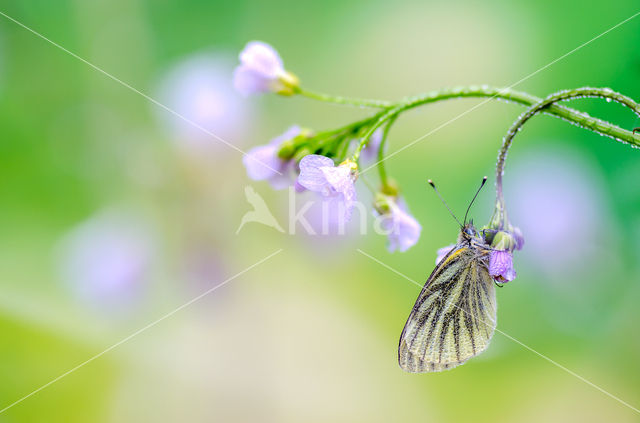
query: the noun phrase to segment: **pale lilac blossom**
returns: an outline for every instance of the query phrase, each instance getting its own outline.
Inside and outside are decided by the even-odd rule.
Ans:
[[[268,92],[275,92],[285,94],[292,94],[291,87],[297,85],[297,78],[285,70],[283,62],[278,53],[273,47],[266,43],[259,41],[251,41],[245,47],[239,56],[241,64],[235,69],[233,81],[235,89],[245,96]]]
[[[452,244],[441,248],[437,250],[436,265],[441,262],[444,258],[455,246],[455,244]]]
[[[614,253],[604,246],[618,235],[615,229],[609,225],[611,212],[606,199],[608,194],[601,177],[601,168],[578,150],[553,147],[533,151],[513,162],[513,169],[510,173],[512,183],[508,184],[505,195],[509,197],[509,215],[527,235],[527,262],[535,263],[535,270],[544,273],[544,281],[550,283],[561,281],[564,285],[581,278],[591,275],[605,256]],[[584,228],[597,228],[597,236]]]
[[[345,221],[349,221],[356,199],[356,192],[354,184],[356,177],[356,164],[350,161],[346,161],[336,167],[333,160],[327,157],[319,155],[307,155],[299,162],[300,174],[297,180],[300,185],[308,190],[320,193],[325,197],[335,197],[344,207],[344,215]]]
[[[102,213],[75,227],[65,236],[60,245],[59,263],[62,277],[76,295],[91,308],[98,306],[102,308],[121,308],[130,304],[139,295],[149,269],[154,245],[150,230],[142,218],[129,213],[111,210]]]
[[[301,128],[295,124],[284,133],[270,141],[269,144],[252,148],[243,158],[243,162],[246,168],[249,177],[254,180],[266,180],[271,184],[274,189],[282,189],[294,183],[295,163],[291,160],[284,160],[278,156],[278,152],[283,142],[291,139],[300,134]]]
[[[378,128],[371,136],[365,147],[361,151],[359,160],[362,166],[370,165],[376,162],[381,144],[383,133],[383,128]],[[360,140],[356,139],[356,147]]]
[[[525,240],[522,231],[517,227],[512,227],[512,235],[515,241],[515,249],[517,250],[521,250],[525,244]]]
[[[247,139],[247,126],[242,124],[252,120],[253,107],[232,88],[229,74],[232,68],[231,62],[218,52],[204,52],[188,56],[169,68],[161,78],[157,92],[160,101],[178,114],[174,116],[161,109],[157,112],[158,121],[167,126],[172,141],[182,150],[199,153],[207,150],[218,149],[225,152],[230,151],[222,140],[234,140],[234,146],[237,140]]]
[[[399,251],[404,252],[416,244],[420,236],[421,230],[421,226],[414,217],[410,214],[406,205],[402,198],[394,199],[388,196],[387,201],[388,210],[385,214],[379,215],[382,220],[381,227],[388,237],[388,247],[389,252]]]
[[[513,258],[511,252],[504,250],[495,250],[490,253],[489,268],[489,272],[492,278],[499,282],[504,283],[509,282],[515,279],[516,275],[513,265]]]

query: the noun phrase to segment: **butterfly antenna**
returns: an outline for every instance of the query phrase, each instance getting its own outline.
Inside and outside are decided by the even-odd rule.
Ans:
[[[461,227],[463,226],[460,222],[456,217],[444,199],[439,192],[432,180],[429,179],[428,182],[432,187],[444,205],[451,215]]]
[[[482,181],[480,186],[474,196],[469,205],[465,214],[464,221],[466,225],[466,223],[468,214],[471,208],[479,193],[483,187],[487,180],[487,176],[485,176]]]

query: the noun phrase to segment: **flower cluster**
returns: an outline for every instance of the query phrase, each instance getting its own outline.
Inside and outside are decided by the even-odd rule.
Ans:
[[[350,219],[357,200],[355,184],[359,174],[359,164],[369,165],[375,162],[383,141],[383,131],[379,128],[372,128],[378,120],[374,117],[335,130],[316,133],[295,125],[266,144],[249,150],[242,160],[251,179],[268,181],[274,189],[281,189],[294,185],[297,191],[307,190],[317,193],[333,207],[339,210],[340,218],[345,222]],[[283,95],[301,94],[298,78],[286,70],[278,52],[266,43],[254,41],[249,43],[240,54],[240,64],[234,72],[234,85],[239,92],[246,95],[271,92]],[[382,230],[388,235],[388,247],[390,251],[405,251],[418,241],[421,229],[419,223],[409,214],[407,206],[395,189],[389,194],[389,183],[385,182],[375,194],[374,214],[379,217]]]
[[[309,191],[318,193],[325,201],[337,209],[343,223],[350,219],[357,200],[355,185],[363,165],[368,166],[375,163],[380,172],[380,185],[378,189],[372,189],[374,197],[373,210],[382,231],[388,236],[388,251],[405,251],[417,243],[421,232],[421,226],[411,214],[395,183],[387,178],[382,161],[387,133],[394,120],[394,105],[382,102],[353,100],[312,93],[302,89],[297,77],[285,69],[282,59],[276,50],[266,43],[255,41],[248,43],[240,55],[240,64],[234,72],[234,84],[237,90],[246,95],[270,92],[285,95],[301,95],[322,100],[381,109],[368,118],[337,129],[317,132],[294,125],[267,144],[252,149],[242,158],[249,177],[254,180],[267,180],[276,190],[295,185],[296,191]],[[516,277],[512,258],[513,250],[522,248],[523,240],[519,230],[508,224],[503,214],[504,207],[500,203],[490,223],[482,232],[485,241],[492,249],[488,266],[491,276],[498,282],[510,282]],[[438,250],[437,263],[455,246],[448,246]]]

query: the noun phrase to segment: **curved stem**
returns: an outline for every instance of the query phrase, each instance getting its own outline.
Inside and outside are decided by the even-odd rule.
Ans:
[[[391,127],[397,118],[397,115],[394,115],[387,123],[383,131],[382,137],[378,149],[377,163],[380,179],[381,186],[383,191],[384,191],[388,184],[388,180],[385,167],[384,160],[384,152],[389,131]]]
[[[381,100],[357,99],[339,96],[335,96],[311,91],[298,87],[295,92],[300,95],[313,99],[326,102],[349,106],[354,106],[364,108],[376,108],[385,109],[394,106],[393,103]]]
[[[486,102],[495,99],[527,106],[531,106],[542,101],[542,99],[524,92],[516,91],[509,88],[500,88],[483,85],[470,85],[436,90],[420,95],[408,97],[396,103],[376,100],[356,99],[327,95],[299,89],[298,93],[317,100],[339,104],[361,107],[379,108],[388,111],[396,109],[398,113],[423,105],[449,99],[462,98],[487,98]],[[542,112],[565,120],[584,128],[615,139],[621,142],[640,147],[640,135],[605,121],[592,117],[585,113],[560,105],[552,104]],[[599,92],[609,95],[615,94],[612,90],[602,88]],[[615,100],[624,104],[624,100],[617,98]],[[633,101],[621,95],[627,100]]]
[[[534,116],[539,113],[554,107],[559,108],[554,103],[567,100],[583,98],[601,98],[617,102],[629,108],[640,118],[640,105],[628,97],[607,88],[602,89],[598,88],[585,87],[577,89],[562,91],[551,95],[531,107],[516,120],[509,129],[503,140],[503,144],[500,150],[496,167],[496,213],[493,218],[499,218],[499,222],[495,222],[492,217],[492,222],[499,223],[501,229],[508,225],[506,215],[502,185],[502,179],[504,172],[504,167],[507,154],[510,147],[515,136],[526,122]],[[616,138],[611,132],[614,126],[610,124],[606,127],[601,127],[596,131],[602,135],[609,136]],[[579,122],[580,126],[586,126]],[[589,117],[589,119],[598,120],[593,118]]]

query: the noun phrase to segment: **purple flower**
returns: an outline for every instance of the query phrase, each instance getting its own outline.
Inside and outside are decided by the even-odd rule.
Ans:
[[[436,265],[442,261],[442,259],[455,247],[455,243],[450,245],[446,246],[439,249],[437,251]]]
[[[281,59],[278,53],[273,47],[266,43],[258,41],[251,41],[245,47],[239,56],[241,63],[234,72],[234,85],[237,90],[244,95],[272,92],[288,95],[293,94],[298,82],[296,77],[285,70]]]
[[[150,228],[145,223],[144,219],[133,214],[112,210],[98,215],[72,229],[63,239],[60,244],[59,261],[61,276],[77,296],[92,308],[114,309],[130,307],[139,297],[150,267],[154,242]]]
[[[495,250],[490,253],[489,268],[489,273],[495,280],[502,283],[509,282],[515,279],[516,275],[513,265],[512,255],[509,251],[503,250]]]
[[[212,138],[211,132],[223,139],[243,140],[247,138],[247,125],[242,124],[253,119],[253,107],[234,90],[229,81],[229,74],[234,67],[219,53],[213,51],[187,56],[168,69],[159,81],[156,94],[161,102],[176,112],[181,116],[167,115],[166,110],[154,108],[158,121],[168,128],[171,140],[179,148],[187,152],[200,154],[204,151],[217,149],[224,152],[231,151],[223,142]],[[216,157],[225,157],[221,153]]]
[[[382,128],[378,128],[371,136],[368,142],[361,152],[360,157],[360,161],[361,165],[369,165],[375,163],[377,159],[380,146],[382,139],[383,132]],[[356,145],[361,141],[356,138]]]
[[[421,232],[421,226],[414,217],[409,214],[407,206],[401,198],[395,199],[389,197],[387,202],[388,206],[388,212],[382,215],[383,219],[381,223],[382,228],[388,236],[388,250],[391,252],[397,251],[404,252],[417,243]]]
[[[356,193],[354,183],[357,176],[357,165],[353,162],[348,160],[336,167],[333,160],[327,157],[319,155],[307,155],[299,162],[300,174],[297,181],[301,186],[311,191],[318,192],[327,197],[336,197],[344,206],[344,215],[345,221],[349,221],[356,199]]]
[[[271,184],[274,189],[282,189],[292,184],[293,180],[292,174],[295,166],[292,160],[284,160],[278,156],[278,152],[282,143],[295,137],[300,134],[301,130],[296,124],[287,130],[286,132],[270,141],[269,144],[252,148],[243,158],[243,162],[247,170],[248,176],[254,180],[266,180]]]
[[[520,250],[523,248],[525,242],[524,237],[520,228],[516,227],[512,227],[512,236],[514,237],[515,243],[515,249]]]

